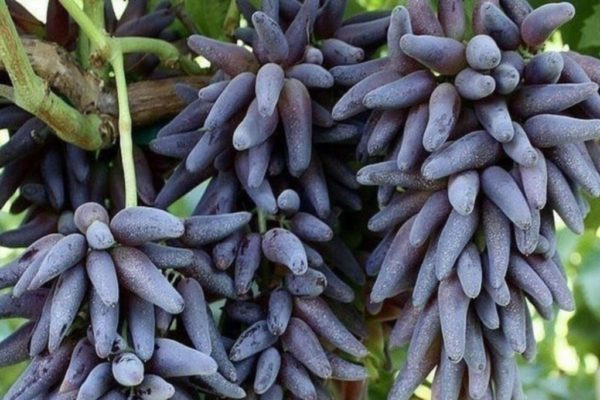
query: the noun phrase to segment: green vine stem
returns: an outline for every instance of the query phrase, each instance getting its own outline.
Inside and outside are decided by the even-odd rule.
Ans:
[[[35,115],[43,121],[62,139],[88,150],[92,150],[100,148],[111,140],[110,132],[98,116],[82,114],[53,93],[41,78],[35,74],[17,32],[6,4],[5,0],[0,0],[0,56],[5,68],[11,79],[13,87],[13,101],[22,108]]]
[[[119,139],[124,178],[125,190],[125,203],[126,207],[133,207],[137,205],[137,189],[132,139],[132,123],[128,97],[123,54],[121,50],[117,48],[111,58],[111,63],[115,76],[119,114],[118,120],[119,132]]]

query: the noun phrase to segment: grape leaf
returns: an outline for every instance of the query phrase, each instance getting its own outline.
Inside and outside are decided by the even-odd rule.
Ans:
[[[583,23],[583,27],[581,29],[581,37],[579,41],[579,47],[584,48],[596,47],[600,47],[600,36],[598,33],[598,27],[600,27],[600,4],[596,4],[593,8],[592,14],[588,16]]]
[[[235,23],[231,24],[232,15],[230,11],[235,8],[235,0],[185,0],[185,7],[187,15],[194,21],[201,34],[214,38],[221,39],[227,39],[233,33],[231,28],[237,26],[237,17],[234,15]]]

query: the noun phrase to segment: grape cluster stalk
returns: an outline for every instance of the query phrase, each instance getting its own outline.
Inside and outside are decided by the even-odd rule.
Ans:
[[[104,2],[103,31],[114,37],[161,39],[211,62],[211,83],[201,88],[178,82],[173,90],[185,105],[174,119],[156,122],[149,140],[147,127],[133,127],[137,206],[126,206],[124,169],[116,147],[90,152],[60,141],[41,120],[8,101],[0,100],[0,127],[9,129],[9,140],[0,147],[0,206],[10,203],[10,213],[26,215],[20,227],[0,233],[0,246],[26,249],[0,271],[0,317],[27,320],[0,344],[0,367],[30,361],[4,398],[8,400],[53,399],[87,400],[304,399],[364,398],[370,382],[367,357],[384,341],[387,350],[406,346],[407,356],[387,396],[391,400],[409,399],[433,371],[432,399],[525,399],[515,355],[534,360],[537,351],[529,305],[544,319],[552,319],[557,309],[571,311],[576,308],[556,246],[556,215],[575,233],[583,233],[589,197],[600,197],[600,60],[573,52],[545,51],[544,44],[555,31],[574,17],[571,3],[549,3],[534,10],[525,0],[476,0],[471,11],[459,0],[438,0],[435,11],[427,0],[410,0],[395,9],[362,13],[345,19],[347,0],[236,0],[243,21],[227,42],[198,34],[183,7],[164,0],[151,8],[146,0],[130,0],[123,15],[117,19],[110,1]],[[41,24],[14,1],[6,1],[19,32],[55,43],[76,54],[87,52],[76,26],[58,0],[50,2],[47,25]],[[156,81],[182,73],[162,64],[158,56],[142,52],[125,56],[127,80]],[[189,215],[173,215],[171,206],[194,199],[190,192],[202,185],[203,191]],[[83,60],[109,87],[115,83],[96,60]],[[11,85],[11,79],[0,70],[0,84]]]

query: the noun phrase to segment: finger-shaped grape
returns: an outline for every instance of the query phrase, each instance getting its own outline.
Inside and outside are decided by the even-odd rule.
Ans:
[[[440,171],[443,177],[450,175],[457,171],[453,171],[447,174],[445,170],[441,171],[441,163],[431,157],[427,160],[434,165],[429,168],[424,168],[424,173],[417,172],[403,172],[398,170],[396,161],[386,161],[373,164],[364,167],[359,170],[357,174],[357,181],[364,185],[380,185],[399,186],[405,189],[430,190],[438,190],[445,186],[445,182],[436,178],[426,178],[425,173],[437,174]],[[430,172],[429,170],[434,168],[437,170]],[[485,132],[481,132],[488,136]],[[458,157],[458,150],[456,152]]]
[[[501,52],[496,43],[489,35],[478,35],[470,39],[466,47],[466,59],[470,67],[476,70],[489,70],[498,66],[501,60]]]
[[[423,135],[423,145],[426,150],[430,152],[437,150],[446,142],[454,128],[459,117],[461,105],[460,97],[457,91],[453,85],[449,83],[442,83],[435,88],[429,100],[429,117],[426,129]]]
[[[61,274],[57,282],[56,287],[52,300],[50,324],[48,343],[48,348],[50,352],[57,350],[67,334],[78,312],[81,305],[87,289],[87,279],[83,265],[80,264]]]
[[[293,301],[292,296],[285,289],[277,288],[270,295],[268,305],[267,325],[270,332],[275,335],[280,335],[284,333],[286,329],[292,313]]]
[[[473,211],[479,190],[479,175],[476,171],[470,170],[472,171],[466,171],[450,177],[448,185],[448,199],[454,210],[462,215],[468,215]]]
[[[312,297],[316,297],[323,293],[323,292],[327,286],[327,280],[324,274],[309,267],[302,275],[288,274],[285,276],[284,283],[286,288],[293,296]]]
[[[546,165],[548,180],[548,200],[550,205],[557,213],[565,223],[569,229],[578,234],[582,233],[584,228],[583,217],[576,198],[566,178],[554,163],[547,159]]]
[[[481,182],[482,190],[486,195],[515,225],[521,229],[527,229],[531,224],[531,214],[527,203],[522,192],[510,174],[500,167],[493,166],[486,169],[481,175]]]
[[[100,360],[98,358],[95,353],[94,346],[85,338],[79,341],[75,347],[72,354],[69,365],[65,373],[65,376],[59,388],[59,392],[66,394],[73,391],[77,391],[84,382],[87,376]]]
[[[461,254],[457,262],[457,274],[464,292],[469,298],[475,299],[480,293],[482,285],[482,271],[480,255],[478,250],[474,243],[470,243],[465,248]]]
[[[198,35],[192,35],[188,40],[188,46],[195,52],[201,55],[210,61],[214,65],[216,65],[226,73],[231,76],[235,76],[249,70],[256,69],[256,61],[252,53],[242,47],[232,44],[223,42]]]
[[[343,303],[352,303],[355,297],[354,290],[333,272],[327,265],[324,264],[315,268],[324,275],[327,281],[327,285],[322,293],[327,297],[336,300]]]
[[[496,88],[496,84],[494,78],[488,75],[485,75],[470,68],[465,68],[457,74],[454,80],[454,85],[461,96],[468,100],[480,100],[492,94]]]
[[[417,35],[430,35],[442,37],[444,34],[442,27],[432,8],[428,3],[418,0],[409,0],[407,3],[407,9],[410,15],[412,28]]]
[[[272,346],[279,338],[269,331],[267,321],[263,320],[252,325],[243,332],[242,332],[233,345],[229,353],[231,361],[241,361],[258,353]]]
[[[108,306],[114,306],[118,304],[119,296],[119,290],[117,277],[114,264],[108,252],[94,250],[89,252],[86,259],[86,272],[94,288],[104,303]]]
[[[355,64],[347,65],[338,65],[330,69],[330,71],[336,83],[343,86],[352,86],[357,84],[364,79],[385,69],[391,63],[389,58],[383,57]]]
[[[187,218],[184,222],[185,228],[185,232],[182,237],[182,241],[187,244],[195,247],[200,246],[223,239],[247,224],[251,218],[251,214],[247,212],[236,212],[238,213],[210,215],[200,215]]]
[[[213,267],[210,257],[204,252],[200,250],[195,250],[193,262],[191,267],[184,270],[184,274],[194,278],[200,283],[202,287],[210,292],[229,298],[236,298],[235,290],[233,280],[227,273],[218,270]]]
[[[382,109],[387,110],[399,108],[406,108],[420,103],[428,99],[435,88],[436,83],[433,75],[428,71],[420,70],[407,75],[393,82],[386,84],[368,92],[364,97],[363,104],[370,109]],[[404,38],[409,35],[405,35]]]
[[[217,369],[217,363],[210,357],[201,352],[191,348],[171,339],[163,338],[157,338],[155,344],[155,348],[153,356],[149,363],[148,370],[164,378],[173,377],[179,377],[199,375],[210,375],[216,373]]]
[[[548,149],[548,153],[547,157],[555,163],[568,178],[582,187],[588,193],[593,197],[600,197],[600,175],[594,166],[592,161],[586,157],[587,150],[577,144],[566,144]]]
[[[485,367],[481,370],[472,369],[469,365],[467,369],[468,375],[468,388],[469,396],[473,398],[480,399],[485,397],[487,392],[487,398],[493,397],[492,396],[490,385],[491,369],[491,364],[487,359],[489,357],[485,351],[482,355],[486,358]]]
[[[432,398],[437,398],[458,399],[460,394],[465,368],[465,362],[453,363],[448,357],[443,347],[442,347],[439,364],[435,373],[431,388],[432,392]]]
[[[164,309],[168,312],[174,314],[180,313],[184,309],[184,304],[183,300],[179,294],[171,285],[165,276],[156,268],[145,254],[135,248],[123,247],[117,247],[111,251],[111,255],[115,264],[120,284],[141,298]]]
[[[392,330],[389,335],[389,340],[388,344],[390,348],[397,348],[408,344],[414,332],[415,326],[422,311],[422,306],[415,306],[412,301],[407,301],[396,321]],[[332,367],[335,368],[332,363]]]
[[[454,39],[460,41],[463,39],[465,33],[466,27],[464,4],[458,0],[440,0],[438,3],[438,18],[441,25],[446,36]]]
[[[520,45],[521,37],[518,26],[502,11],[497,3],[495,4],[491,1],[485,1],[479,10],[479,18],[481,18],[481,23],[485,33],[489,34],[503,50],[515,50]]]
[[[264,234],[262,242],[262,249],[265,257],[271,261],[285,265],[295,274],[302,274],[307,271],[308,265],[305,251],[300,240],[291,232],[281,228],[273,228]]]
[[[420,358],[411,358],[403,367],[397,376],[389,394],[389,399],[404,400],[409,400],[415,390],[429,374],[438,363],[439,361],[440,348],[439,341],[435,341]]]
[[[292,355],[306,367],[310,371],[317,376],[326,379],[331,377],[332,371],[328,358],[317,337],[310,327],[303,321],[297,318],[291,318],[290,322],[286,331],[282,337],[282,344],[284,349]]]
[[[117,334],[117,330],[119,322],[119,309],[118,305],[109,306],[104,303],[95,289],[92,290],[89,307],[91,325],[96,353],[101,358],[106,358],[112,353],[113,347]]]
[[[350,354],[356,357],[364,357],[367,353],[366,349],[348,330],[340,321],[324,301],[317,297],[315,298],[295,298],[295,310],[298,314],[313,330],[316,333],[328,341],[337,348]]]
[[[1,341],[0,342],[0,367],[4,367],[18,363],[26,360],[30,358],[29,349],[30,338],[35,326],[35,322],[30,321],[25,323]]]
[[[106,393],[114,383],[114,379],[112,375],[112,365],[108,362],[103,362],[93,368],[79,387],[76,400],[96,400]]]
[[[524,74],[524,80],[528,85],[547,84],[554,84],[558,82],[564,65],[563,58],[560,53],[552,51],[542,53],[538,54],[529,61],[525,67]]]
[[[300,363],[292,356],[284,352],[282,359],[280,377],[283,386],[299,398],[308,399],[316,399],[317,397],[315,388],[308,373]]]
[[[136,355],[143,361],[149,360],[152,356],[154,350],[155,332],[156,322],[154,305],[149,302],[144,300],[133,294],[131,294],[127,302],[127,317],[129,332],[133,343],[131,343]],[[186,311],[188,305],[186,301]]]
[[[475,113],[480,123],[489,134],[501,143],[505,143],[511,141],[514,135],[514,131],[512,119],[508,110],[506,102],[502,97],[494,96],[479,101],[475,103]]]
[[[522,292],[518,289],[513,288],[509,286],[510,296],[510,302],[504,307],[499,307],[499,312],[502,330],[506,338],[515,352],[522,353],[526,350],[526,318],[525,313],[529,312],[527,309]]]
[[[421,191],[409,191],[396,194],[389,203],[389,204],[369,219],[368,226],[369,230],[376,232],[380,232],[385,231],[395,226],[405,222],[409,218],[417,213],[421,209],[431,195],[427,192]]]
[[[410,108],[405,123],[400,146],[397,156],[397,167],[400,171],[404,172],[413,171],[426,155],[423,145],[425,132],[429,123],[429,107],[427,103],[424,103]],[[442,115],[447,116],[447,103],[443,102],[440,105],[444,112]],[[443,126],[439,127],[437,123],[432,123],[432,129],[439,128],[438,133],[444,131]]]
[[[556,264],[550,259],[544,259],[538,256],[531,256],[526,259],[531,268],[532,268],[543,281],[552,294],[553,299],[561,309],[568,311],[573,310],[575,305],[573,296],[567,285],[565,278]]]
[[[261,353],[258,359],[256,367],[256,372],[253,387],[255,392],[260,395],[266,393],[273,385],[279,373],[281,364],[281,356],[278,350],[272,347],[271,347]]]
[[[461,215],[454,211],[451,212],[441,232],[437,247],[436,256],[436,275],[439,280],[447,278],[450,274],[455,264],[466,245],[468,244],[476,231],[479,219],[479,209],[477,207],[468,215]]]
[[[489,329],[497,329],[500,323],[499,321],[499,317],[495,303],[489,295],[486,290],[482,290],[479,296],[474,300],[474,304],[475,310],[479,319],[483,325]]]
[[[132,353],[124,353],[117,356],[112,362],[112,372],[115,379],[119,384],[127,387],[139,385],[143,380],[144,376],[144,366],[141,360]]]
[[[535,9],[524,18],[521,25],[521,36],[524,42],[529,46],[535,48],[539,47],[549,38],[552,33],[562,25],[571,20],[575,14],[575,9],[572,4],[565,2],[557,3],[545,4]]]
[[[491,73],[491,74],[495,81],[496,92],[505,95],[513,93],[520,83],[521,77],[518,70],[511,64],[507,62],[501,62]]]
[[[430,298],[437,288],[438,284],[438,280],[436,274],[435,267],[437,248],[437,238],[433,238],[430,242],[426,253],[418,273],[417,279],[414,286],[412,297],[413,304],[417,307],[422,307],[426,305]]]
[[[175,388],[169,383],[159,376],[150,374],[147,374],[139,385],[134,388],[133,395],[144,400],[166,400],[173,397],[175,393]]]
[[[490,352],[492,367],[492,378],[494,382],[495,395],[498,400],[510,400],[512,396],[513,387],[515,374],[517,373],[517,368],[514,359],[509,357],[505,357],[494,352]]]
[[[288,43],[282,30],[277,22],[267,14],[260,11],[258,11],[252,14],[252,23],[262,47],[264,47],[267,56],[271,62],[278,63],[285,61],[289,54],[289,50]]]
[[[447,355],[452,362],[457,362],[463,358],[465,349],[467,314],[470,300],[463,292],[460,282],[457,277],[454,275],[441,281],[438,291],[440,321],[444,345]]]
[[[41,287],[43,284],[56,277],[76,264],[83,259],[87,250],[87,244],[84,236],[76,233],[66,236],[59,241],[50,249],[39,267],[39,269],[29,285],[30,290]]]
[[[355,46],[364,48],[365,47],[379,42],[386,38],[387,31],[390,21],[390,17],[384,17],[369,21],[359,22],[347,24],[341,27],[335,32],[334,37],[345,42]]]
[[[332,378],[339,381],[361,381],[367,378],[367,373],[364,367],[360,365],[355,364],[344,359],[340,357],[333,353],[326,353],[332,370]]]

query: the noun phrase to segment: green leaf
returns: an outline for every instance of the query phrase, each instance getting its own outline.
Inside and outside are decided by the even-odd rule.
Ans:
[[[596,4],[593,8],[592,13],[585,20],[582,27],[581,32],[581,37],[579,43],[579,47],[583,48],[600,47],[600,37],[598,29],[600,26],[600,4]]]
[[[238,19],[237,7],[235,5],[235,0],[185,0],[185,5],[186,13],[195,24],[199,31],[206,36],[219,39],[228,39],[237,25]]]

